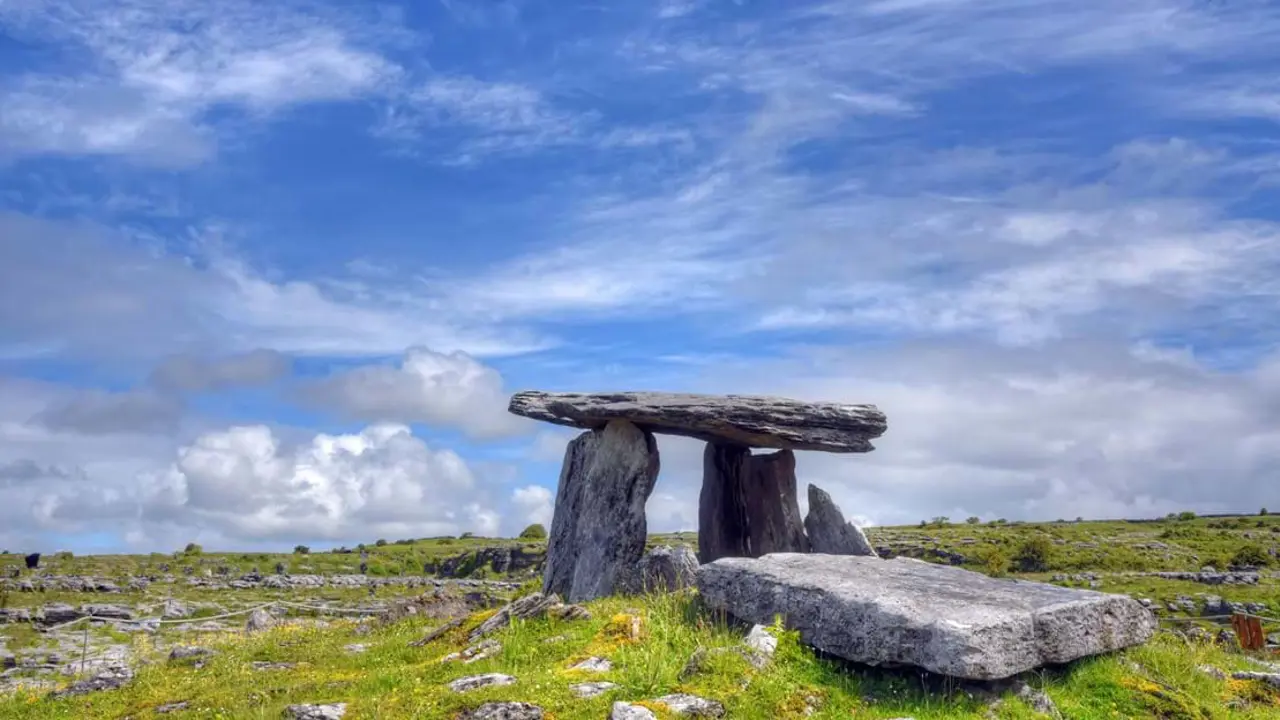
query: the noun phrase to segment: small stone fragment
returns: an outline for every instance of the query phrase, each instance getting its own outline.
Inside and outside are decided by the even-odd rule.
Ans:
[[[168,703],[155,707],[155,713],[160,714],[165,714],[185,709],[189,706],[189,701],[180,701],[178,702]]]
[[[584,699],[598,696],[617,686],[615,683],[604,681],[599,682],[579,683],[570,686],[570,690],[578,697]]]
[[[517,679],[508,675],[496,673],[489,673],[480,675],[460,678],[448,683],[449,690],[459,693],[467,692],[485,687],[513,685]]]
[[[285,710],[285,717],[291,720],[341,720],[346,713],[346,703],[334,703],[332,704],[298,704],[287,706]]]
[[[763,668],[773,656],[777,647],[777,639],[767,631],[763,625],[755,624],[750,630],[745,640],[746,645],[751,650],[748,654],[748,659],[757,670]]]
[[[289,670],[296,667],[296,663],[285,662],[251,661],[251,668],[256,671],[270,671]]]
[[[276,626],[278,623],[277,619],[264,608],[258,608],[251,613],[245,625],[245,631],[248,633],[254,633],[263,631]]]
[[[171,649],[168,657],[170,661],[179,661],[197,658],[204,658],[213,655],[213,651],[207,648],[196,646],[179,646]]]
[[[1255,680],[1263,682],[1275,688],[1280,689],[1280,673],[1270,673],[1246,671],[1242,671],[1232,673],[1232,678],[1239,680]]]
[[[459,720],[542,720],[545,712],[538,706],[522,702],[490,702],[463,713]]]
[[[1227,677],[1227,673],[1223,670],[1215,666],[1205,664],[1198,666],[1197,670],[1202,673],[1218,680],[1225,680]]]
[[[369,645],[364,643],[352,643],[344,646],[344,651],[350,654],[359,654],[367,652],[369,648]]]
[[[416,641],[410,643],[410,647],[419,647],[424,646],[433,642],[449,632],[462,626],[466,620],[464,616],[444,624],[430,632],[422,638]]]
[[[76,682],[64,689],[53,692],[49,696],[55,698],[73,696],[102,691],[116,689],[126,684],[133,679],[133,672],[127,667],[118,666],[107,669],[87,679]]]
[[[548,609],[547,615],[563,621],[572,621],[589,620],[592,616],[589,610],[580,605],[574,604],[559,604]]]
[[[719,702],[684,693],[666,695],[653,701],[665,705],[674,713],[682,717],[715,718],[720,718],[724,716],[725,712],[723,705]]]
[[[471,632],[469,638],[470,642],[475,642],[487,635],[509,626],[513,619],[530,619],[540,617],[546,614],[550,608],[561,604],[560,598],[553,593],[546,594],[539,592],[534,592],[509,603]]]
[[[1058,720],[1062,718],[1060,711],[1047,693],[1040,689],[1033,688],[1024,682],[1017,685],[1016,696],[1038,713],[1047,715]]]
[[[656,715],[652,711],[645,707],[624,702],[619,701],[613,703],[608,720],[657,720]]]
[[[569,669],[574,670],[588,672],[609,672],[612,668],[612,663],[607,659],[592,656],[574,665]]]

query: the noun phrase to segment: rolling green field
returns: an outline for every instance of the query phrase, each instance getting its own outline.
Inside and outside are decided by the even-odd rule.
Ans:
[[[109,603],[133,607],[141,617],[154,617],[166,600],[190,607],[189,625],[273,601],[296,602],[282,625],[249,635],[243,631],[244,615],[225,618],[220,627],[196,631],[176,621],[144,633],[108,623],[56,633],[41,632],[31,623],[0,624],[0,647],[29,656],[43,651],[72,658],[125,646],[141,663],[135,677],[121,688],[54,700],[46,694],[77,679],[73,673],[15,669],[0,699],[0,718],[279,718],[294,703],[346,703],[346,718],[451,718],[493,700],[536,702],[554,720],[607,718],[613,701],[640,703],[662,718],[676,717],[654,700],[673,693],[688,693],[719,701],[730,718],[1048,718],[1010,688],[967,685],[910,672],[855,667],[819,657],[778,627],[779,649],[770,663],[758,669],[742,651],[742,634],[700,610],[694,591],[633,598],[609,598],[587,604],[590,619],[564,620],[551,617],[516,622],[490,636],[502,647],[472,664],[441,659],[470,647],[466,634],[510,598],[538,588],[536,566],[500,573],[488,561],[512,548],[536,558],[541,542],[477,538],[436,538],[368,545],[367,576],[404,579],[449,561],[453,573],[477,580],[524,581],[523,591],[478,584],[444,592],[451,603],[471,592],[471,613],[456,627],[426,645],[411,645],[445,618],[388,613],[401,599],[422,596],[422,587],[209,588],[191,580],[233,579],[251,572],[330,575],[359,574],[360,552],[228,553],[195,549],[145,556],[47,556],[36,573],[23,570],[0,590],[0,609],[33,609],[53,603]],[[906,555],[992,574],[1128,594],[1148,602],[1161,621],[1162,631],[1143,647],[1035,673],[1025,681],[1046,694],[1064,718],[1280,718],[1280,690],[1263,681],[1230,678],[1233,671],[1280,672],[1276,650],[1245,653],[1221,632],[1230,625],[1204,616],[1241,607],[1264,617],[1280,616],[1280,517],[1255,515],[1224,518],[1032,523],[927,522],[918,526],[869,528],[871,543],[891,555]],[[124,589],[137,576],[157,576],[147,587],[116,593],[16,590],[13,584],[45,574],[106,578]],[[515,677],[514,684],[456,694],[445,687],[452,679],[499,672]],[[212,650],[203,665],[166,659],[173,647],[194,645]],[[570,686],[597,680],[614,684],[597,697],[577,698]],[[569,668],[587,657],[608,658],[613,668],[599,674]],[[692,533],[651,537],[650,544],[697,543]],[[21,555],[0,556],[0,567],[22,565]],[[1198,573],[1182,577],[1159,577],[1156,572]],[[1280,634],[1280,625],[1268,622],[1265,631]],[[285,663],[265,670],[253,663]],[[706,660],[690,664],[699,649]]]

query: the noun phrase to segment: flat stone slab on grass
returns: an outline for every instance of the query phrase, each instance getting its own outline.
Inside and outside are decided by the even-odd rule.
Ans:
[[[701,566],[698,572],[699,595],[707,605],[749,622],[769,624],[778,613],[812,647],[851,661],[874,665],[915,666],[935,673],[978,680],[1001,679],[1048,664],[1055,664],[1144,643],[1156,630],[1155,616],[1130,597],[1032,582],[996,579],[971,571],[906,558],[884,559],[862,556],[780,553],[757,558],[724,558]]]
[[[557,424],[586,429],[601,429],[611,420],[627,420],[653,433],[674,434],[715,442],[758,448],[813,450],[842,453],[869,452],[874,449],[870,441],[882,435],[888,426],[885,415],[873,405],[805,402],[777,397],[732,395],[710,395],[652,392],[580,393],[556,393],[525,391],[514,394],[509,405],[510,413]]]

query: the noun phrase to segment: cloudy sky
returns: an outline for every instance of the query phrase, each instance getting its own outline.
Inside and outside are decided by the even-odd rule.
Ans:
[[[634,0],[572,3],[531,0],[430,0],[399,5],[317,0],[6,0],[0,16],[0,549],[170,551],[193,539],[209,548],[292,547],[459,533],[508,534],[548,517],[567,432],[507,415],[506,400],[515,389],[739,392],[878,404],[889,416],[889,430],[870,455],[801,454],[797,471],[865,523],[909,523],[933,516],[1044,519],[1280,508],[1280,6],[1269,0]],[[661,437],[663,472],[648,508],[652,530],[693,529],[701,467],[698,443]]]

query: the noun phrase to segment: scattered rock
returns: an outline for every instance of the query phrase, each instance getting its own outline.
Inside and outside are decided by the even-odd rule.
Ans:
[[[513,619],[530,619],[540,617],[546,614],[550,608],[561,604],[560,599],[554,593],[548,594],[535,592],[518,599],[501,608],[496,614],[487,619],[470,633],[469,641],[474,642],[487,635],[509,626]]]
[[[598,696],[618,686],[614,683],[605,681],[582,683],[570,685],[570,689],[577,697],[585,699]]]
[[[1197,670],[1202,673],[1218,680],[1225,680],[1227,677],[1227,673],[1223,670],[1215,666],[1205,664],[1197,666]]]
[[[1046,692],[1040,689],[1033,688],[1025,682],[1019,682],[1015,692],[1016,696],[1038,713],[1047,715],[1058,720],[1062,718],[1061,712]]]
[[[625,702],[618,701],[612,704],[610,713],[609,720],[657,720],[657,716],[652,711],[645,707]]]
[[[197,646],[178,646],[171,649],[168,657],[170,661],[185,661],[183,660],[206,658],[212,656],[214,652],[208,648]]]
[[[249,616],[245,625],[245,631],[248,633],[254,633],[263,631],[275,627],[279,621],[264,608],[257,608]]]
[[[509,411],[515,414],[557,424],[586,429],[597,429],[614,420],[628,421],[653,432],[681,435],[704,440],[748,447],[839,452],[868,452],[873,449],[870,440],[882,435],[887,427],[885,416],[875,406],[826,403],[811,403],[775,397],[732,395],[721,396],[651,392],[626,392],[595,394],[526,391],[517,393],[511,399]]]
[[[256,671],[277,671],[294,669],[297,665],[296,663],[286,662],[251,661],[251,668]]]
[[[486,639],[460,652],[452,653],[442,658],[440,662],[447,662],[459,660],[463,660],[466,665],[491,657],[501,650],[502,644],[493,639]]]
[[[189,705],[189,701],[178,701],[180,702],[167,703],[156,707],[154,712],[158,714],[166,714],[186,709]]]
[[[749,650],[748,659],[756,669],[761,669],[772,659],[777,647],[777,639],[767,631],[764,626],[758,624],[753,626],[744,640]]]
[[[449,632],[462,626],[466,622],[467,617],[461,617],[448,622],[433,630],[419,640],[410,643],[410,647],[419,647],[424,646],[433,642]]]
[[[66,688],[52,692],[49,696],[55,698],[74,696],[120,688],[133,679],[133,673],[128,667],[116,666],[102,671],[87,679],[76,682]]]
[[[1130,597],[1064,588],[1044,583],[997,579],[966,570],[908,559],[885,560],[871,557],[804,554],[774,554],[759,558],[724,558],[701,567],[698,574],[699,593],[704,604],[748,622],[766,623],[781,614],[811,646],[848,660],[875,665],[911,665],[941,674],[980,680],[1000,679],[1048,664],[1056,664],[1145,642],[1156,631],[1155,617]]]
[[[353,643],[344,646],[344,651],[350,654],[361,654],[367,652],[369,648],[369,645],[364,643]]]
[[[655,548],[644,555],[628,575],[622,589],[629,594],[644,594],[650,592],[663,592],[674,591],[695,585],[697,569],[699,565],[696,554],[686,545],[662,546]]]
[[[490,702],[463,713],[459,720],[542,720],[545,712],[538,706],[521,702]]]
[[[285,710],[285,717],[295,720],[341,720],[346,713],[346,703],[334,703],[332,704],[298,704],[287,706]]]
[[[163,604],[161,615],[163,619],[167,620],[188,618],[192,616],[193,610],[186,604],[178,600],[172,599],[166,599]]]
[[[134,618],[134,614],[131,609],[120,605],[108,604],[86,604],[81,606],[81,614],[88,617],[118,620],[130,620]]]
[[[514,684],[517,679],[509,675],[493,673],[479,675],[460,678],[448,683],[448,688],[454,692],[461,693],[492,686],[505,686]]]
[[[543,592],[557,593],[572,603],[613,595],[643,553],[647,537],[645,506],[658,475],[659,457],[655,439],[651,433],[625,421],[615,419],[602,429],[583,433],[568,444],[560,477],[548,546]]]
[[[585,607],[575,604],[557,604],[547,609],[547,615],[563,621],[572,621],[587,620],[591,619],[592,615]]]
[[[804,523],[812,552],[825,554],[846,555],[877,556],[876,552],[861,529],[846,520],[842,512],[827,493],[813,484],[808,485],[808,501],[809,507]]]
[[[683,717],[718,718],[723,717],[725,713],[723,705],[716,701],[703,698],[693,695],[680,693],[668,695],[655,699],[654,702],[664,705],[677,715]]]
[[[569,669],[578,671],[589,672],[607,672],[613,669],[612,663],[607,659],[592,656],[570,667]]]
[[[1233,672],[1231,677],[1238,680],[1254,680],[1263,682],[1275,688],[1280,689],[1280,673],[1268,673],[1247,671]]]

